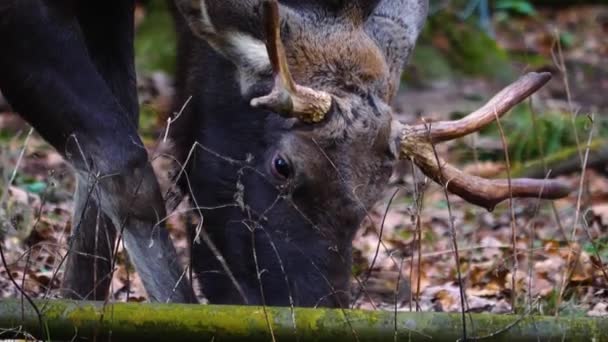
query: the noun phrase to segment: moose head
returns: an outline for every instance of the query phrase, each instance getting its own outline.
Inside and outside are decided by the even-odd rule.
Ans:
[[[179,92],[194,99],[190,109],[190,143],[197,141],[200,148],[188,162],[189,191],[198,207],[213,207],[228,202],[239,203],[232,207],[204,211],[204,242],[195,242],[193,248],[193,267],[210,302],[315,306],[347,306],[351,271],[351,243],[360,223],[385,190],[394,165],[399,160],[410,159],[430,178],[471,203],[490,209],[509,196],[552,198],[565,196],[569,190],[557,181],[524,179],[488,180],[467,175],[442,160],[435,151],[434,144],[464,136],[484,127],[542,86],[550,77],[546,74],[529,74],[504,90],[478,111],[458,121],[407,125],[394,119],[390,104],[398,89],[401,73],[426,18],[427,0],[283,1],[279,4],[276,0],[176,0],[177,6],[198,42],[180,43],[190,66],[183,70],[186,86]]]

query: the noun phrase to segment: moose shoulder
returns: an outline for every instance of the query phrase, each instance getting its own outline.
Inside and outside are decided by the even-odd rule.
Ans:
[[[557,198],[567,194],[567,189],[558,182],[533,180],[493,181],[469,177],[441,160],[434,152],[433,144],[468,134],[486,125],[544,84],[548,78],[545,74],[532,74],[506,90],[478,112],[460,121],[414,126],[404,125],[394,120],[389,104],[398,87],[400,75],[425,20],[427,9],[427,0],[336,1],[176,0],[174,11],[178,33],[178,97],[175,105],[180,107],[191,98],[172,132],[185,171],[180,178],[184,191],[190,193],[194,207],[201,208],[202,224],[192,229],[192,267],[202,285],[203,292],[212,303],[236,303],[311,306],[348,306],[352,239],[366,213],[379,199],[397,159],[410,158],[431,178],[470,202],[489,208],[510,196]]]

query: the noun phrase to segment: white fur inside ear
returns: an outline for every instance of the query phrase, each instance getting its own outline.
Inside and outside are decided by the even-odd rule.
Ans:
[[[243,67],[255,73],[261,73],[267,71],[270,67],[270,61],[266,47],[264,42],[249,35],[239,32],[230,32],[226,34],[226,39],[228,44],[232,50],[230,54],[232,58],[237,58],[233,62],[240,67]]]
[[[199,38],[204,39],[213,48],[233,63],[238,68],[238,81],[243,92],[244,92],[263,77],[270,75],[272,70],[265,42],[256,38],[248,33],[237,31],[230,27],[216,27],[213,22],[207,7],[207,0],[176,0],[189,23],[192,30]]]
[[[241,32],[228,32],[224,35],[226,46],[229,50],[224,53],[237,67],[237,80],[239,83],[242,95],[247,93],[252,86],[259,82],[260,78],[270,74],[272,69],[266,46],[264,42],[249,35]]]

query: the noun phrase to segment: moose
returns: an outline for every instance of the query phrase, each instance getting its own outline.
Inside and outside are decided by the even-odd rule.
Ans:
[[[178,34],[177,107],[182,109],[170,128],[178,169],[175,178],[201,219],[191,227],[191,267],[208,301],[219,304],[285,305],[346,307],[349,303],[352,238],[370,209],[381,197],[397,160],[410,159],[425,175],[468,202],[490,209],[509,197],[558,198],[568,195],[568,187],[555,180],[516,179],[489,180],[465,174],[438,157],[434,145],[478,131],[540,88],[551,75],[531,72],[503,90],[477,111],[460,120],[409,125],[393,119],[390,104],[399,87],[400,75],[426,18],[427,0],[176,0],[170,2]],[[138,109],[133,60],[133,0],[95,2],[31,0],[0,0],[0,29],[4,50],[0,57],[0,88],[13,107],[73,165],[77,178],[73,227],[62,295],[73,298],[102,299],[107,296],[116,239],[120,235],[151,300],[163,302],[197,302],[196,295],[177,259],[175,250],[163,224],[166,212],[161,191],[137,132]]]

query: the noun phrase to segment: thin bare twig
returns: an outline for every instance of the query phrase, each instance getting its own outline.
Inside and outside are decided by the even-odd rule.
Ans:
[[[539,133],[538,119],[537,116],[536,111],[533,105],[533,97],[530,97],[528,103],[534,132],[538,132],[535,134],[537,146],[540,155],[541,161],[543,168],[544,173],[546,176],[549,172],[546,160],[545,149],[544,144]],[[555,202],[551,201],[550,204],[554,217],[554,219],[560,231],[563,236],[564,240],[567,240],[567,235],[563,225],[560,218]]]
[[[457,276],[457,280],[459,285],[461,308],[463,341],[467,341],[467,331],[466,318],[465,303],[467,302],[466,297],[466,292],[464,289],[465,285],[462,280],[463,280],[460,268],[460,258],[458,249],[457,236],[456,230],[454,224],[454,219],[450,202],[449,197],[448,187],[450,180],[448,179],[443,187],[442,185],[447,204],[453,252],[454,252],[455,265]],[[443,171],[443,167],[434,144],[431,144],[433,152],[441,178],[444,178]],[[429,136],[431,133],[431,126],[429,123],[428,128]]]
[[[559,307],[561,304],[562,298],[564,294],[566,286],[566,282],[570,279],[571,275],[579,261],[580,257],[580,253],[573,252],[572,246],[575,240],[578,229],[581,209],[587,165],[594,131],[593,121],[593,115],[590,115],[590,120],[592,125],[590,129],[584,155],[583,156],[581,173],[577,198],[572,232],[570,239],[571,253],[569,253],[566,265],[560,285],[559,295],[557,299],[557,308],[556,315],[559,315]],[[573,263],[572,257],[576,253],[576,259]],[[572,266],[570,266],[572,262]]]
[[[369,266],[362,281],[363,285],[367,284],[377,260],[379,253],[385,225],[385,221],[391,206],[400,189],[396,189],[390,198],[384,212],[384,214],[381,222],[380,229],[378,236],[378,241],[372,261]],[[360,289],[357,293],[353,300],[353,303],[357,301],[361,295],[362,289]]]
[[[518,267],[517,245],[516,232],[516,228],[515,226],[516,222],[514,206],[514,201],[512,187],[512,183],[510,159],[508,145],[505,133],[502,126],[499,116],[495,109],[496,122],[501,139],[504,152],[506,167],[508,185],[509,197],[508,201],[509,203],[511,232],[512,252],[513,258],[512,271],[511,269],[512,275],[511,279],[512,283],[512,294],[511,299],[512,311],[515,312],[517,298],[516,283],[516,274]],[[543,191],[541,190],[538,196],[542,198]]]
[[[425,191],[420,191],[416,177],[415,165],[412,159],[410,160],[411,166],[411,170],[414,181],[414,195],[416,208],[415,209],[415,240],[417,243],[416,250],[417,248],[417,277],[415,297],[416,307],[416,312],[420,311],[421,276],[422,274],[422,237],[421,216],[423,209]],[[412,252],[412,261],[410,267],[410,280],[412,280],[414,263],[413,261],[414,255]],[[410,313],[412,310],[412,302],[415,300],[413,295],[411,292],[410,298]],[[413,292],[411,287],[409,291]]]

